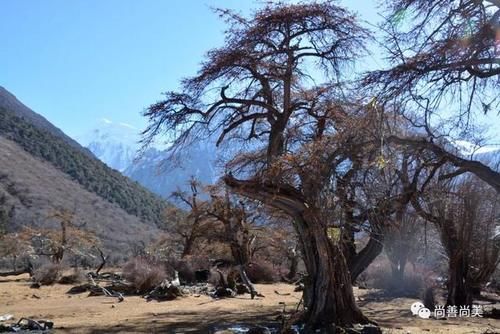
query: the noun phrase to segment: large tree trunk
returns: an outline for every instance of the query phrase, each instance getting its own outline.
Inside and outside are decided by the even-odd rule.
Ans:
[[[315,329],[321,329],[329,333],[335,333],[335,326],[346,327],[356,323],[369,323],[367,319],[356,305],[351,282],[351,278],[344,253],[344,247],[330,240],[327,233],[327,226],[318,216],[317,209],[310,207],[303,198],[300,192],[289,186],[278,187],[273,184],[237,180],[229,175],[224,178],[225,183],[235,191],[240,194],[260,201],[283,211],[292,217],[301,243],[304,260],[308,275],[306,279],[303,298],[305,311],[301,320],[306,326],[306,332]],[[339,237],[339,243],[344,242]]]
[[[305,314],[303,320],[309,330],[320,328],[334,331],[335,326],[349,326],[356,323],[368,323],[367,319],[356,305],[353,293],[350,274],[345,257],[339,245],[333,243],[329,238],[323,226],[317,222],[304,220],[296,222],[303,247],[304,260],[308,274],[305,284],[304,297]]]
[[[192,253],[194,243],[194,239],[192,236],[188,236],[190,237],[185,238],[185,241],[183,251],[182,250],[181,258],[184,258],[191,255]]]
[[[356,253],[355,246],[354,248],[354,252],[352,252],[353,246],[349,247],[350,251],[350,255],[347,259],[350,273],[351,277],[351,281],[353,285],[361,273],[365,271],[368,267],[378,256],[382,252],[383,248],[383,233],[378,233],[373,232],[367,244],[360,252]],[[351,241],[354,243],[354,240]]]
[[[450,256],[449,265],[449,274],[448,287],[447,306],[472,306],[473,295],[468,276],[468,268],[466,256],[462,251],[458,251]]]

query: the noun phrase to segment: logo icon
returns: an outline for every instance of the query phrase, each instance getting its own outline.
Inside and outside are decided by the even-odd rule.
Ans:
[[[420,302],[416,302],[412,304],[410,308],[413,315],[416,316],[418,315],[420,318],[425,319],[429,319],[431,314],[431,311],[423,305],[424,304]]]
[[[414,316],[418,315],[419,310],[425,307],[422,302],[416,302],[412,304],[410,310],[411,308],[411,311]]]
[[[418,312],[418,316],[423,319],[428,319],[430,318],[431,312],[428,308],[422,307]]]

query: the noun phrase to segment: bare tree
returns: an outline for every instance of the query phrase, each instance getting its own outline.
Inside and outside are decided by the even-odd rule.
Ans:
[[[464,158],[445,137],[455,134],[477,140],[478,133],[474,133],[474,115],[491,111],[496,112],[500,104],[498,92],[500,88],[500,65],[498,35],[500,24],[500,3],[496,0],[438,0],[434,1],[418,0],[399,0],[386,3],[388,14],[382,28],[387,38],[383,45],[387,50],[390,65],[389,69],[372,71],[363,79],[363,86],[371,88],[370,92],[385,104],[390,104],[411,121],[418,133],[393,133],[387,138],[386,143],[413,148],[416,152],[422,149],[429,150],[456,167],[454,175],[471,172],[500,192],[500,174],[483,163]],[[449,114],[450,104],[455,112]]]
[[[396,97],[412,100],[425,110],[429,119],[430,113],[438,111],[443,104],[452,102],[457,104],[458,113],[454,114],[457,125],[468,127],[471,113],[478,109],[484,112],[499,110],[500,102],[498,91],[499,87],[500,63],[498,39],[498,30],[500,26],[500,2],[496,0],[438,0],[434,1],[420,0],[397,0],[384,4],[388,10],[388,16],[382,28],[388,38],[384,42],[392,68],[373,72],[366,78],[365,83],[379,83],[384,97]]]
[[[310,328],[333,328],[333,323],[339,326],[368,322],[355,303],[348,269],[341,247],[330,240],[327,233],[327,226],[331,224],[329,210],[332,203],[325,195],[325,190],[331,185],[332,175],[343,158],[337,153],[338,145],[333,145],[342,134],[333,137],[331,116],[336,114],[338,122],[348,129],[350,116],[336,103],[342,95],[340,86],[333,84],[312,87],[313,81],[308,82],[307,65],[315,62],[334,79],[340,79],[343,67],[363,49],[363,40],[368,33],[358,26],[353,16],[343,8],[328,2],[291,5],[271,4],[256,12],[249,20],[227,11],[220,11],[230,24],[224,47],[210,51],[198,75],[183,81],[183,93],[167,93],[166,99],[151,106],[145,113],[151,123],[144,133],[146,144],[163,132],[175,135],[174,148],[179,149],[182,145],[215,133],[219,135],[218,144],[230,140],[249,141],[254,149],[250,152],[236,156],[229,167],[242,176],[255,175],[249,180],[238,180],[230,172],[224,180],[233,191],[281,210],[291,217],[300,238],[308,274],[304,296],[305,311],[301,320]]]
[[[229,244],[232,256],[237,266],[241,278],[243,282],[248,288],[252,299],[259,294],[246,274],[246,269],[251,262],[253,254],[252,247],[256,237],[251,230],[255,216],[247,210],[246,203],[241,200],[237,200],[230,195],[227,189],[221,194],[214,189],[211,192],[212,201],[210,206],[207,210],[207,215],[214,218],[223,225],[223,233],[222,240]]]
[[[413,205],[420,215],[434,224],[440,232],[441,240],[447,254],[449,266],[448,289],[447,305],[471,305],[472,301],[474,288],[478,288],[488,280],[498,266],[500,257],[500,244],[494,236],[497,227],[498,207],[498,196],[496,192],[486,191],[475,178],[461,178],[438,183],[420,200],[414,198]]]
[[[82,225],[77,226],[73,221],[74,217],[74,213],[66,209],[58,209],[52,211],[47,218],[59,220],[60,230],[50,229],[37,229],[25,228],[22,233],[24,239],[29,238],[36,255],[41,255],[48,256],[52,262],[57,264],[61,262],[68,251],[78,255],[89,255],[92,249],[99,244],[99,240],[92,232],[84,230]]]
[[[418,251],[421,246],[419,236],[424,224],[418,219],[422,219],[416,213],[409,210],[406,206],[405,208],[396,212],[394,219],[395,223],[389,233],[387,233],[384,242],[385,251],[391,264],[392,275],[395,283],[401,282],[404,278],[405,270],[407,264]]]
[[[166,214],[168,216],[168,220],[171,220],[172,216],[176,216],[175,222],[173,227],[169,227],[175,234],[179,235],[181,239],[182,249],[181,258],[191,255],[197,239],[198,239],[206,233],[206,220],[205,220],[207,205],[206,201],[200,200],[199,197],[199,189],[201,185],[194,177],[189,181],[190,191],[189,193],[178,190],[172,193],[172,197],[176,200],[187,206],[189,210],[186,215],[183,214],[181,209],[175,207],[169,208]]]

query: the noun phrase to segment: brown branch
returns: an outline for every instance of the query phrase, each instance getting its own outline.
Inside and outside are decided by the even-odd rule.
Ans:
[[[398,145],[408,146],[417,149],[424,149],[432,152],[437,156],[444,159],[455,166],[465,171],[472,173],[491,186],[498,192],[500,192],[500,173],[492,169],[486,165],[478,161],[464,159],[447,151],[439,145],[421,137],[407,137],[405,138],[394,136],[395,135],[387,137],[386,141]]]

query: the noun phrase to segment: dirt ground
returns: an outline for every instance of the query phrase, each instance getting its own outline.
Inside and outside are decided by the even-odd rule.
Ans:
[[[235,324],[267,324],[275,322],[285,306],[287,310],[294,310],[302,294],[293,292],[294,286],[285,284],[257,285],[258,290],[266,297],[252,299],[247,295],[229,299],[215,300],[205,296],[189,296],[166,302],[147,301],[139,297],[126,297],[124,302],[118,304],[116,298],[104,297],[87,297],[87,293],[76,295],[68,295],[64,293],[71,287],[66,285],[57,285],[33,289],[29,288],[28,276],[0,278],[0,315],[11,314],[16,318],[10,322],[22,317],[52,320],[55,324],[55,333],[212,333]],[[415,300],[406,298],[388,299],[375,290],[355,290],[358,302],[366,315],[383,327],[385,333],[452,333],[456,334],[473,333],[500,333],[500,320],[481,318],[462,318],[442,320],[420,319],[413,317],[409,308]]]

